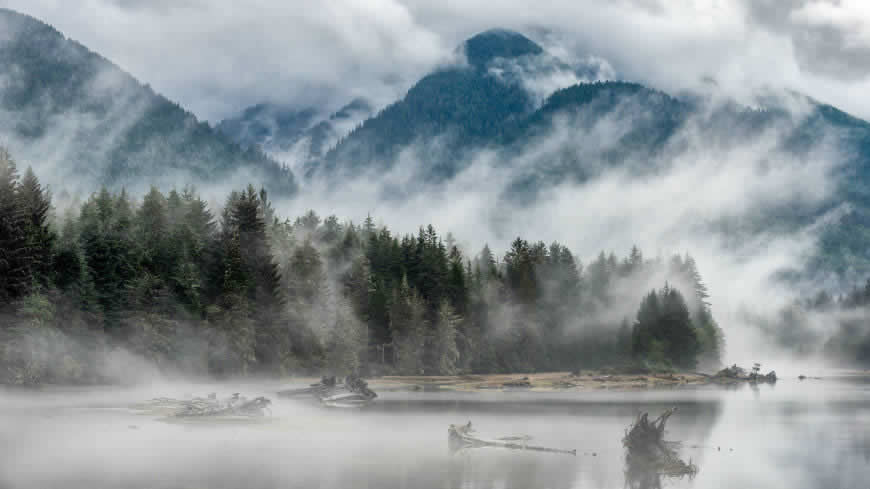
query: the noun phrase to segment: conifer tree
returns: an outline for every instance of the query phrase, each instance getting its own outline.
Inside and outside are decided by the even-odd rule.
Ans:
[[[498,269],[496,260],[489,247],[488,244],[485,244],[479,256],[480,270],[481,277],[485,280],[494,279],[498,277]]]
[[[535,257],[533,257],[533,251],[528,242],[518,237],[513,242],[510,249],[505,255],[505,276],[507,285],[510,291],[519,304],[530,306],[534,304],[538,298],[538,284],[535,269]]]
[[[284,286],[287,291],[289,301],[297,307],[304,308],[311,307],[318,299],[322,295],[326,282],[324,267],[319,253],[312,244],[311,238],[306,238],[302,245],[295,248],[284,276]]]
[[[9,154],[4,148],[0,148],[0,303],[11,301],[25,295],[31,286],[31,278],[28,264],[30,252],[28,248],[26,215],[19,194],[19,184],[16,164]]]
[[[169,229],[168,208],[166,199],[156,187],[151,187],[150,191],[146,194],[137,215],[138,231],[137,241],[142,245],[143,251],[142,255],[144,268],[154,275],[167,276],[173,265],[168,248]]]
[[[344,275],[342,280],[343,294],[352,310],[363,322],[367,322],[369,315],[368,309],[369,303],[369,295],[373,289],[372,280],[367,258],[363,255],[354,259],[349,269]]]
[[[402,375],[419,375],[425,372],[423,360],[426,341],[426,315],[425,306],[418,293],[411,288],[405,276],[394,291],[390,314],[390,327],[395,351],[396,367]]]
[[[450,249],[449,262],[449,274],[447,286],[447,295],[451,304],[459,315],[466,315],[468,306],[468,287],[466,273],[462,255],[455,245]]]
[[[697,334],[684,299],[678,290],[667,285],[660,292],[652,291],[641,303],[633,333],[633,353],[640,357],[645,357],[657,362],[667,362],[679,367],[694,367],[700,348]]]
[[[22,180],[19,189],[20,200],[25,221],[25,235],[27,254],[27,266],[29,270],[32,284],[39,284],[44,287],[48,285],[52,272],[52,255],[55,239],[55,234],[51,228],[49,220],[49,214],[51,210],[51,198],[48,192],[44,190],[38,179],[30,167],[28,167]]]
[[[273,260],[268,242],[260,198],[250,184],[247,189],[239,194],[238,199],[231,210],[233,227],[238,234],[240,246],[243,251],[243,262],[251,278],[248,291],[248,298],[260,307],[272,307],[277,305],[281,302],[280,277],[277,266]]]
[[[381,345],[390,343],[389,314],[391,293],[385,280],[381,277],[373,276],[372,286],[368,295],[367,318],[367,322],[369,333],[369,340],[374,345]]]
[[[445,299],[439,307],[437,317],[437,322],[433,347],[437,359],[436,370],[440,375],[454,375],[458,373],[459,353],[457,343],[459,318],[450,304]]]
[[[212,309],[211,317],[221,334],[214,339],[211,349],[211,370],[225,374],[238,373],[246,374],[251,366],[256,362],[256,340],[257,336],[256,325],[251,316],[250,304],[247,295],[251,280],[244,266],[243,252],[238,234],[233,234],[226,244],[223,265],[222,293],[218,303],[219,307]]]
[[[81,216],[81,240],[87,266],[87,274],[93,283],[96,300],[106,316],[107,326],[111,329],[118,325],[118,315],[126,306],[128,288],[139,272],[137,265],[139,250],[137,242],[132,234],[132,210],[126,193],[122,191],[116,198],[107,191],[104,187],[98,194],[94,196],[83,206]]]
[[[347,306],[342,304],[337,309],[335,323],[330,333],[327,349],[327,363],[331,371],[338,375],[346,376],[352,374],[359,375],[363,367],[367,342],[365,327],[354,315]]]
[[[186,203],[182,195],[177,190],[173,188],[166,197],[167,214],[168,228],[173,229],[182,223],[186,212]],[[183,192],[192,191],[192,189],[188,188]]]

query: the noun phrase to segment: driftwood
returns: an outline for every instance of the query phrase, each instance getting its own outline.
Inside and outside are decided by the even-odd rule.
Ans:
[[[528,377],[522,377],[524,378],[509,381],[502,383],[503,387],[508,388],[527,388],[531,387],[531,383]]]
[[[449,449],[452,454],[463,451],[467,449],[491,447],[520,450],[576,455],[576,450],[570,450],[556,449],[529,445],[528,442],[532,439],[527,436],[511,436],[498,438],[490,440],[478,438],[475,434],[470,421],[464,425],[450,425],[448,429],[448,445]]]
[[[312,397],[320,401],[323,405],[333,407],[363,407],[377,398],[377,394],[369,388],[367,383],[362,379],[356,376],[347,376],[342,383],[338,383],[335,377],[325,377],[318,383],[302,389],[291,389],[278,392],[278,396],[287,398]]]
[[[674,477],[693,476],[697,473],[697,468],[691,461],[687,463],[680,458],[677,451],[680,446],[679,442],[666,441],[664,438],[666,422],[675,413],[676,409],[670,409],[651,422],[648,413],[642,413],[630,427],[623,438],[623,444],[626,449],[626,476],[629,487],[660,487],[660,476]]]
[[[335,376],[330,377],[323,377],[319,383],[313,384],[306,388],[292,389],[283,390],[278,392],[278,396],[286,398],[301,397],[313,396],[318,397],[324,393],[336,387],[337,382]]]
[[[265,415],[272,401],[264,397],[249,399],[235,392],[231,397],[223,400],[218,400],[215,394],[211,394],[206,398],[197,397],[189,400],[181,400],[169,398],[154,398],[145,407],[149,409],[161,409],[171,411],[171,416],[180,417],[210,417],[231,416],[260,417]]]

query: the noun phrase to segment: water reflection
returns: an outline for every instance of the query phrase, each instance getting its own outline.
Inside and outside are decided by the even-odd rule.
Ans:
[[[663,477],[673,478],[694,477],[697,473],[698,468],[691,461],[687,462],[680,458],[679,451],[682,443],[664,439],[667,420],[677,411],[670,408],[654,420],[650,421],[648,413],[642,413],[628,429],[622,443],[626,449],[625,461],[626,465],[626,487],[634,489],[656,489],[661,487]]]
[[[184,386],[170,392],[164,385],[141,391],[95,390],[31,393],[0,392],[0,486],[21,489],[50,487],[127,488],[236,488],[409,489],[582,488],[587,489],[678,487],[705,489],[724,487],[763,487],[773,489],[866,488],[870,472],[870,384],[829,381],[802,382],[782,380],[777,386],[695,389],[630,392],[536,393],[385,393],[366,411],[326,410],[308,404],[276,399],[273,405],[274,418],[270,423],[220,426],[169,424],[152,417],[133,414],[123,408],[131,403],[160,396],[180,397],[185,392],[218,392],[220,397],[239,390],[250,397],[275,392],[274,386]],[[660,413],[671,407],[680,408],[667,425],[667,439],[683,441],[680,457],[699,466],[695,479],[661,479],[628,465],[622,437],[639,412]],[[448,455],[445,431],[450,424],[469,420],[486,435],[530,434],[539,446],[577,449],[577,456],[485,448],[454,456]]]
[[[467,451],[451,458],[445,487],[459,488],[489,489],[494,488],[517,489],[539,488],[570,489],[579,486],[577,482],[578,469],[576,460],[549,457],[527,452],[512,452],[487,449],[471,452]]]

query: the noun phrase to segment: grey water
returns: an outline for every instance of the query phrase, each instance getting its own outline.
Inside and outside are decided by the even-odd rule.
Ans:
[[[276,399],[274,384],[158,384],[134,388],[45,388],[38,391],[0,390],[0,488],[362,488],[373,489],[516,488],[626,488],[625,452],[620,440],[638,412],[647,410],[654,415],[670,407],[679,408],[668,424],[667,439],[682,442],[681,456],[699,467],[695,478],[660,479],[662,487],[711,488],[867,488],[870,480],[870,383],[844,378],[826,378],[818,380],[783,380],[774,386],[709,387],[621,392],[609,391],[546,393],[524,392],[387,392],[365,410],[324,409],[309,402]],[[253,422],[179,422],[129,409],[130,404],[161,396],[203,395],[215,391],[221,396],[236,392],[273,398],[272,415]],[[450,455],[447,448],[447,427],[469,421],[482,436],[532,435],[534,445],[577,450],[577,456],[486,448]]]

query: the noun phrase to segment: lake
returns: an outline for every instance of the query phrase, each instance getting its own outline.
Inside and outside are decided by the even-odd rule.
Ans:
[[[664,478],[659,482],[665,487],[718,488],[867,488],[870,480],[870,383],[859,379],[828,377],[818,380],[782,380],[774,386],[703,387],[625,392],[606,391],[547,393],[519,392],[387,392],[365,410],[326,409],[305,401],[276,399],[277,384],[158,384],[133,388],[45,388],[39,391],[0,390],[0,488],[368,488],[372,489],[443,488],[625,488],[625,455],[621,439],[639,411],[656,415],[670,407],[679,408],[668,424],[667,439],[682,442],[681,456],[699,467],[695,478]],[[272,416],[248,422],[174,422],[129,410],[129,404],[160,396],[183,397],[213,392],[222,397],[238,391],[247,396],[264,395],[273,399]],[[530,435],[534,445],[577,450],[577,456],[490,448],[469,450],[455,455],[448,454],[447,427],[470,420],[481,436]]]

